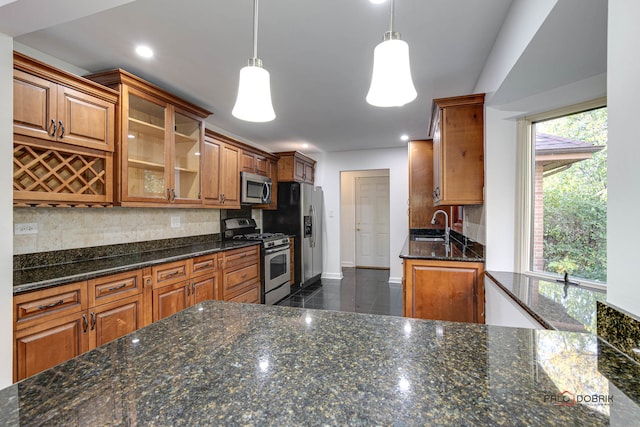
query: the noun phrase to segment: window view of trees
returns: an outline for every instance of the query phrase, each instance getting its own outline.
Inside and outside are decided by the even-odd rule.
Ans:
[[[607,275],[606,267],[607,171],[607,107],[546,121],[535,123],[536,145],[536,174],[543,174],[537,179],[535,204],[534,247],[537,234],[542,237],[542,242],[538,242],[538,250],[534,249],[533,270],[563,274],[567,272],[572,276],[605,283]]]

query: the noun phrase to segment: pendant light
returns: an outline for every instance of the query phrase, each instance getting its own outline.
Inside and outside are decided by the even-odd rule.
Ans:
[[[256,122],[267,122],[275,119],[275,113],[272,104],[270,86],[270,76],[268,71],[263,68],[262,62],[257,56],[258,11],[258,0],[254,0],[253,57],[249,59],[248,64],[240,70],[240,74],[238,92],[236,102],[232,112],[233,116],[245,121]]]
[[[377,45],[374,51],[374,62],[370,88],[365,100],[371,105],[381,107],[389,107],[402,106],[412,101],[418,96],[412,80],[409,58],[409,47],[407,43],[400,39],[400,33],[394,31],[394,0],[390,0],[390,30],[384,33],[383,41]]]

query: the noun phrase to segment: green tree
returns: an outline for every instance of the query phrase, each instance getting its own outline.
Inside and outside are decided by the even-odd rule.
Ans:
[[[591,159],[575,163],[567,170],[545,177],[543,182],[544,194],[544,271],[567,272],[571,275],[587,279],[606,282],[606,228],[607,204],[607,108],[601,108],[536,124],[536,131],[591,143],[605,147],[593,155]]]

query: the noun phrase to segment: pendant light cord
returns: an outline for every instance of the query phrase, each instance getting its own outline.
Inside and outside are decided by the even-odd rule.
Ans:
[[[258,0],[254,0],[254,7],[253,38],[253,58],[257,60],[257,45],[258,23]]]
[[[390,0],[390,32],[393,32],[394,30],[394,0]]]

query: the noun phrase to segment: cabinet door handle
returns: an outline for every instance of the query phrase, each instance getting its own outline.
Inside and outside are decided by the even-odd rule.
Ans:
[[[62,299],[47,305],[39,305],[38,308],[40,310],[44,310],[55,307],[64,303],[64,299],[63,301]]]
[[[92,312],[90,313],[91,319],[91,330],[92,332],[95,328],[97,322],[96,321],[96,317],[94,312]]]
[[[86,333],[89,325],[88,319],[86,314],[84,314],[82,315],[83,325],[83,333]]]
[[[51,124],[53,125],[53,129],[51,133],[50,134],[51,137],[54,137],[56,133],[57,129],[57,127],[56,123],[54,119],[51,119]]]
[[[171,189],[169,188],[167,188],[167,200],[170,201],[171,201]]]
[[[108,288],[108,291],[112,291],[124,288],[127,286],[127,283],[123,283],[123,284],[116,286]]]
[[[62,121],[59,121],[60,129],[60,133],[59,138],[63,138],[65,133],[65,128]]]
[[[175,188],[172,188],[171,191],[171,200],[172,202],[175,201]]]

